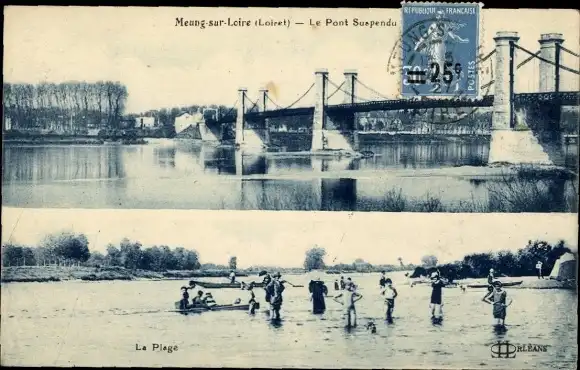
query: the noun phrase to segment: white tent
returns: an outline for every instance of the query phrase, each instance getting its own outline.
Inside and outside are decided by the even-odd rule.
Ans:
[[[563,280],[575,280],[576,276],[576,261],[574,255],[571,253],[565,253],[555,262],[554,266],[550,275],[550,279]]]

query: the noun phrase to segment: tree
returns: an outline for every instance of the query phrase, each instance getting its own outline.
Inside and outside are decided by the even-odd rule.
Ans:
[[[97,267],[99,267],[105,264],[106,260],[106,257],[101,253],[96,251],[91,253],[89,258],[87,261],[87,265]]]
[[[437,266],[438,260],[436,256],[432,255],[426,255],[421,258],[421,261],[423,266],[428,268]]]
[[[315,247],[310,249],[306,253],[304,264],[304,268],[307,270],[319,269],[323,269],[325,266],[323,258],[326,254],[325,248]]]
[[[401,257],[398,257],[398,260],[401,267],[405,267],[403,263],[403,261]]]
[[[232,270],[236,270],[237,268],[237,258],[236,256],[232,256],[229,260],[229,268]]]
[[[43,247],[53,251],[60,263],[69,264],[74,262],[78,263],[87,261],[90,256],[90,252],[88,246],[88,238],[83,234],[75,234],[71,232],[59,232],[61,233],[50,234],[45,237],[42,243]]]

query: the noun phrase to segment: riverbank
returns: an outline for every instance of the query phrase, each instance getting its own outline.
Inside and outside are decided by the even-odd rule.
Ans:
[[[573,281],[558,281],[545,276],[545,279],[539,279],[534,276],[525,276],[521,277],[501,277],[497,279],[504,283],[523,281],[520,285],[506,287],[506,289],[577,289],[577,284]],[[466,279],[454,281],[458,284],[464,285],[475,284],[487,284],[487,279]],[[474,289],[484,289],[482,288],[471,288]]]
[[[3,139],[3,144],[18,145],[100,145],[111,144],[134,145],[143,145],[149,143],[145,140],[140,138],[138,139],[128,139],[108,140],[95,137],[56,137],[52,138],[36,137],[31,137],[29,138],[11,138]]]
[[[230,270],[205,270],[183,271],[168,271],[160,272],[141,270],[129,270],[122,267],[95,267],[75,266],[71,267],[57,266],[20,266],[18,267],[2,267],[1,283],[28,282],[55,282],[73,280],[98,281],[127,280],[139,280],[143,279],[160,280],[174,280],[191,278],[210,277],[228,277]],[[236,276],[247,276],[247,274],[239,271]]]

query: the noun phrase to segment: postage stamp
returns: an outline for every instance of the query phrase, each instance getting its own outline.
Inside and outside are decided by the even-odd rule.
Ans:
[[[479,84],[477,62],[477,54],[479,47],[479,38],[480,4],[476,3],[462,4],[438,3],[402,3],[402,22],[403,32],[401,41],[402,45],[402,80],[401,92],[403,96],[457,96],[476,97],[479,91]]]

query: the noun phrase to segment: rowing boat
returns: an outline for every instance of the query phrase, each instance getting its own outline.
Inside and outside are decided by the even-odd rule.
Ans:
[[[521,285],[523,281],[516,281],[512,282],[508,282],[502,283],[503,288],[504,287],[507,287]],[[488,284],[468,284],[467,287],[472,288],[486,288],[490,285]]]
[[[248,286],[250,284],[246,283],[239,282],[231,283],[218,283],[192,280],[195,284],[203,288],[211,289],[230,288],[240,289],[244,286]],[[261,283],[254,283],[254,285],[252,286],[259,288],[264,287],[264,284],[260,282]]]
[[[198,313],[212,311],[248,311],[250,304],[243,304],[235,305],[231,304],[227,305],[217,305],[210,308],[206,306],[202,306],[190,307],[186,309],[180,309],[180,303],[178,300],[175,305],[176,312],[187,312]]]

